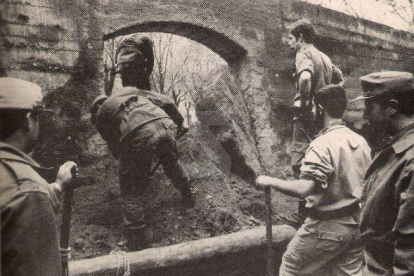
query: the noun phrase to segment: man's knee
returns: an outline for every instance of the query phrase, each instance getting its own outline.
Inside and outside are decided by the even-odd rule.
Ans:
[[[142,200],[138,197],[123,196],[122,199],[122,211],[124,227],[126,229],[137,229],[144,228],[145,226],[145,217],[144,208],[142,202]]]
[[[185,188],[190,181],[190,178],[186,169],[185,168],[178,159],[173,160],[165,159],[163,161],[163,167],[166,174],[170,179],[175,187],[179,189],[184,188]]]
[[[300,275],[302,268],[303,262],[303,258],[298,254],[296,254],[292,252],[286,251],[288,252],[285,252],[282,258],[282,262],[280,267],[279,274],[281,276],[287,276]]]

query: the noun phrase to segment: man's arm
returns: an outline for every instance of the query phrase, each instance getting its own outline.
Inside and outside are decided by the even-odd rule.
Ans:
[[[179,128],[182,128],[184,120],[184,118],[173,101],[168,97],[155,92],[145,90],[141,90],[143,96],[144,96],[156,105],[163,109]]]
[[[57,177],[55,182],[48,185],[50,196],[52,201],[55,214],[57,214],[60,210],[60,205],[61,195],[64,189],[66,189],[70,184],[73,176],[72,174],[72,170],[77,177],[77,165],[73,161],[69,161],[60,166],[57,176]]]
[[[298,83],[298,88],[300,93],[301,99],[301,106],[302,112],[306,112],[308,107],[310,103],[309,99],[311,88],[312,83],[311,82],[311,73],[308,71],[304,71],[300,73]]]
[[[301,99],[301,112],[306,113],[308,105],[310,104],[309,100],[312,84],[311,78],[314,73],[314,66],[312,58],[310,53],[306,51],[299,51],[296,56],[295,67],[296,65],[296,72],[298,79],[297,78],[298,89]]]
[[[332,65],[332,83],[335,84],[339,85],[343,87],[344,85],[344,79],[342,71],[336,66],[334,65]]]
[[[316,185],[315,181],[306,179],[292,180],[284,180],[267,176],[259,176],[256,180],[256,184],[261,187],[269,186],[287,195],[296,197],[301,198],[305,198],[311,194],[314,189]]]
[[[328,185],[327,181],[329,177],[334,171],[329,154],[323,149],[316,146],[311,143],[311,144],[302,162],[301,175],[299,180],[285,180],[264,176],[259,176],[256,180],[256,184],[263,187],[268,186],[272,187],[285,194],[296,197],[303,198],[308,196],[317,188],[325,189]]]
[[[406,187],[399,195],[399,205],[397,217],[393,231],[396,237],[394,247],[394,275],[403,276],[414,275],[414,166],[412,163],[411,167],[406,172],[402,174],[396,185],[397,189],[401,187]]]

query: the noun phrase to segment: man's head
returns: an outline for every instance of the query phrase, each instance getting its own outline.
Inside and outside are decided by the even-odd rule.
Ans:
[[[413,75],[407,72],[389,71],[369,74],[360,78],[361,84],[364,92],[363,96],[357,97],[354,101],[364,99],[366,107],[365,116],[373,127],[387,128],[391,130],[398,124],[407,119],[413,118],[414,114],[414,84]]]
[[[315,103],[322,107],[322,108],[330,117],[338,119],[342,118],[343,115],[346,109],[347,103],[346,95],[345,91],[341,85],[335,85],[331,84],[333,85],[328,85],[322,88],[316,93],[315,98]]]
[[[38,116],[39,112],[47,111],[42,104],[43,97],[39,86],[30,82],[14,78],[2,77],[0,81],[0,140],[6,142],[18,137],[24,140],[25,151],[32,150],[38,137],[39,125]]]
[[[288,42],[289,46],[293,51],[297,51],[301,48],[304,43],[308,43],[312,44],[314,40],[315,34],[315,30],[313,26],[310,21],[306,20],[299,20],[294,23],[290,29],[290,33],[288,38]]]
[[[141,35],[136,34],[123,40],[116,49],[117,61],[117,72],[119,72],[124,86],[132,86],[144,89],[150,89],[149,81],[151,72],[153,71],[154,62],[153,43],[149,38]]]

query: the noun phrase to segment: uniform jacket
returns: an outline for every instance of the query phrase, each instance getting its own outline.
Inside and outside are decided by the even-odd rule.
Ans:
[[[311,89],[309,95],[301,95],[299,89],[294,98],[293,108],[296,114],[301,113],[307,120],[311,119],[316,120],[316,116],[319,121],[322,117],[319,110],[317,112],[314,102],[314,97],[316,92],[323,87],[330,84],[337,84],[343,81],[342,72],[334,65],[332,63],[330,58],[322,52],[317,49],[314,45],[309,44],[301,48],[296,54],[295,63],[296,70],[295,75],[297,79],[297,83],[302,72],[306,71],[311,74]],[[302,102],[306,103],[308,109],[304,110]],[[310,118],[309,115],[313,115]]]
[[[143,125],[156,120],[164,118],[172,119],[180,127],[185,120],[174,103],[171,99],[161,94],[150,91],[142,90],[132,87],[124,87],[122,90],[108,98],[102,105],[100,110],[97,115],[96,127],[101,136],[108,144],[109,148],[114,156],[118,158],[119,150],[119,145],[124,138],[132,131]]]
[[[306,207],[320,212],[339,212],[349,207],[360,203],[364,177],[365,172],[371,162],[371,150],[364,138],[349,129],[342,123],[337,123],[330,126],[321,131],[318,137],[312,141],[302,162],[301,173],[300,179],[313,179],[317,184],[316,191],[307,197]],[[350,219],[348,222],[353,224],[358,223]]]
[[[0,195],[1,217],[1,275],[32,276],[56,276],[61,274],[61,264],[55,220],[55,214],[59,209],[59,199],[60,193],[53,185],[49,185],[35,170],[41,167],[28,156],[14,147],[0,142]]]
[[[404,129],[398,134],[393,139],[376,157],[367,172],[363,197],[363,206],[360,229],[363,237],[366,241],[366,251],[368,255],[367,263],[372,266],[384,271],[392,271],[393,275],[414,275],[414,123]]]

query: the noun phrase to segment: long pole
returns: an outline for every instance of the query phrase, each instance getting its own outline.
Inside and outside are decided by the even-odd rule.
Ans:
[[[62,268],[62,276],[69,276],[68,264],[69,256],[70,251],[69,246],[70,230],[72,213],[72,205],[74,194],[74,183],[71,184],[66,190],[64,194],[62,221],[60,237],[61,262]],[[71,171],[72,175],[72,182],[77,181],[77,177],[76,172],[77,170],[75,166]]]
[[[271,188],[266,186],[265,190],[265,194],[266,216],[266,227],[267,249],[267,276],[273,276],[273,269],[274,271],[273,262],[273,252],[272,231],[272,216],[271,195]]]

